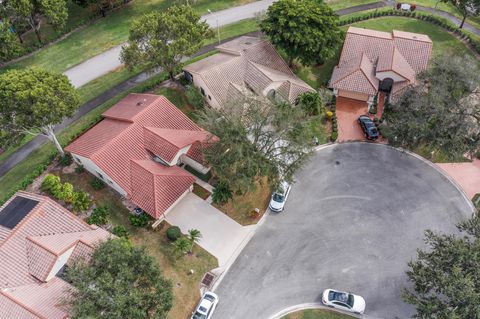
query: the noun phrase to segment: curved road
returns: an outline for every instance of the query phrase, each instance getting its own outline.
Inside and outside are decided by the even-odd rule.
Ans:
[[[463,194],[439,172],[418,158],[384,145],[360,143],[334,145],[317,152],[306,167],[297,176],[284,212],[279,214],[270,214],[228,272],[216,291],[221,301],[212,319],[266,319],[284,309],[298,304],[320,302],[323,289],[334,288],[352,292],[363,296],[367,301],[366,315],[373,318],[407,318],[414,312],[413,308],[400,300],[401,289],[408,285],[405,274],[407,262],[416,256],[416,248],[424,246],[423,239],[424,230],[428,228],[436,231],[455,232],[455,224],[471,215],[473,209]]]

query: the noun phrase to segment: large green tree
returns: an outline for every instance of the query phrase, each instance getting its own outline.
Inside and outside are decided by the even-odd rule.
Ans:
[[[459,28],[463,28],[463,26],[468,15],[478,16],[480,13],[480,0],[442,0],[442,2],[448,3],[453,5],[454,6],[461,12],[462,16],[462,20],[460,25]]]
[[[480,86],[480,68],[477,60],[468,56],[463,57],[453,56],[440,56],[433,60],[429,69],[417,77],[417,85],[406,89],[401,95],[395,98],[392,104],[387,104],[383,113],[387,123],[382,126],[382,132],[388,139],[391,144],[412,149],[417,147],[427,146],[434,151],[438,150],[452,158],[468,153],[473,154],[480,146],[480,101],[478,97]]]
[[[416,306],[417,310],[415,318],[434,319],[480,319],[480,219],[478,215],[468,220],[459,224],[458,229],[463,232],[463,236],[457,235],[437,234],[427,229],[425,236],[425,241],[428,246],[427,250],[418,250],[416,260],[409,262],[408,278],[413,283],[413,287],[404,291],[404,300]]]
[[[59,152],[63,156],[64,152],[54,132],[54,126],[66,118],[72,116],[79,106],[79,99],[78,94],[66,76],[37,68],[31,68],[20,70],[11,70],[0,75],[0,132],[0,146],[6,146],[16,143],[28,134],[34,135],[41,134],[45,136],[54,143]]]
[[[148,318],[161,319],[165,318],[172,305],[173,297],[171,283],[163,277],[160,267],[153,257],[148,254],[144,248],[134,246],[125,239],[113,239],[100,244],[96,249],[89,263],[77,260],[71,267],[67,268],[66,278],[73,286],[71,297],[67,300],[72,318],[144,319]]]
[[[205,149],[205,157],[222,183],[227,184],[235,192],[245,192],[253,189],[256,179],[260,176],[267,176],[274,185],[281,179],[291,180],[294,174],[302,165],[308,157],[311,147],[310,143],[312,138],[309,124],[311,120],[301,108],[291,106],[285,103],[276,105],[257,97],[258,98],[247,98],[225,105],[221,110],[207,109],[200,115],[202,125],[210,132],[219,138],[218,142]]]
[[[140,65],[151,68],[160,67],[167,72],[173,81],[175,75],[179,70],[182,58],[192,55],[199,50],[205,39],[211,37],[213,33],[206,22],[202,21],[200,16],[189,6],[181,5],[183,6],[173,6],[164,12],[156,12],[148,14],[133,22],[130,32],[128,43],[122,48],[121,57],[122,61],[130,68]]]
[[[57,29],[60,29],[64,27],[68,17],[68,12],[66,0],[5,0],[5,4],[12,8],[16,15],[23,18],[35,32],[35,33],[40,44],[42,41],[40,30],[42,23],[46,21]]]
[[[4,21],[0,21],[0,65],[18,56],[21,50],[18,40],[14,33],[12,32],[11,27],[9,20],[5,19]]]
[[[343,33],[338,26],[338,15],[326,4],[320,0],[279,0],[271,5],[268,9],[265,19],[260,24],[261,30],[269,37],[273,44],[285,52],[289,58],[289,64],[292,65],[294,59],[298,59],[303,65],[310,65],[323,62],[334,56],[343,39]]]

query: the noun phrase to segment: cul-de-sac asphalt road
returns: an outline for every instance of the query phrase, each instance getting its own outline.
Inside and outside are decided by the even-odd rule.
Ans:
[[[366,315],[378,318],[406,318],[414,314],[414,308],[400,300],[401,290],[408,285],[405,273],[408,261],[416,256],[416,248],[424,246],[423,237],[425,229],[451,233],[456,231],[455,224],[471,215],[472,209],[465,197],[448,179],[422,160],[387,146],[367,143],[349,143],[331,146],[316,152],[309,163],[297,176],[284,212],[279,214],[270,214],[228,272],[215,292],[219,295],[220,302],[212,319],[267,319],[285,308],[304,303],[321,302],[321,293],[326,288],[334,288],[362,295],[366,301]]]

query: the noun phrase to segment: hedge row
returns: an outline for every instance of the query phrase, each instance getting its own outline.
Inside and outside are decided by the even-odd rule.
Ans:
[[[331,110],[333,114],[332,119],[332,130],[330,138],[331,142],[335,142],[337,140],[338,136],[338,126],[336,112],[336,103],[333,103],[331,106]]]
[[[384,10],[377,10],[369,12],[360,13],[346,17],[340,19],[339,25],[342,26],[374,18],[385,16],[398,16],[409,17],[430,22],[454,33],[459,38],[468,42],[471,46],[473,50],[480,54],[480,41],[471,33],[460,28],[447,19],[433,14],[415,11],[416,12],[405,11],[390,9]]]
[[[54,160],[58,156],[58,152],[55,150],[49,155],[47,159],[37,166],[32,172],[27,175],[16,185],[8,192],[0,198],[0,205],[2,205],[19,190],[25,190],[37,177],[41,175]],[[167,74],[163,73],[156,75],[126,92],[122,93],[106,102],[98,107],[107,108],[113,105],[130,93],[142,93],[150,90],[157,86],[168,78]],[[101,116],[100,114],[94,118],[83,126],[76,132],[63,139],[61,144],[64,147],[69,144],[75,139],[101,120]]]

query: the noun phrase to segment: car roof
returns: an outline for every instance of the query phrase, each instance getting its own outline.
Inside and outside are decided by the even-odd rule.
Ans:
[[[199,310],[201,306],[202,307],[206,309],[207,312],[211,307],[213,303],[210,301],[204,298],[203,298],[200,303],[198,307],[198,311]]]

